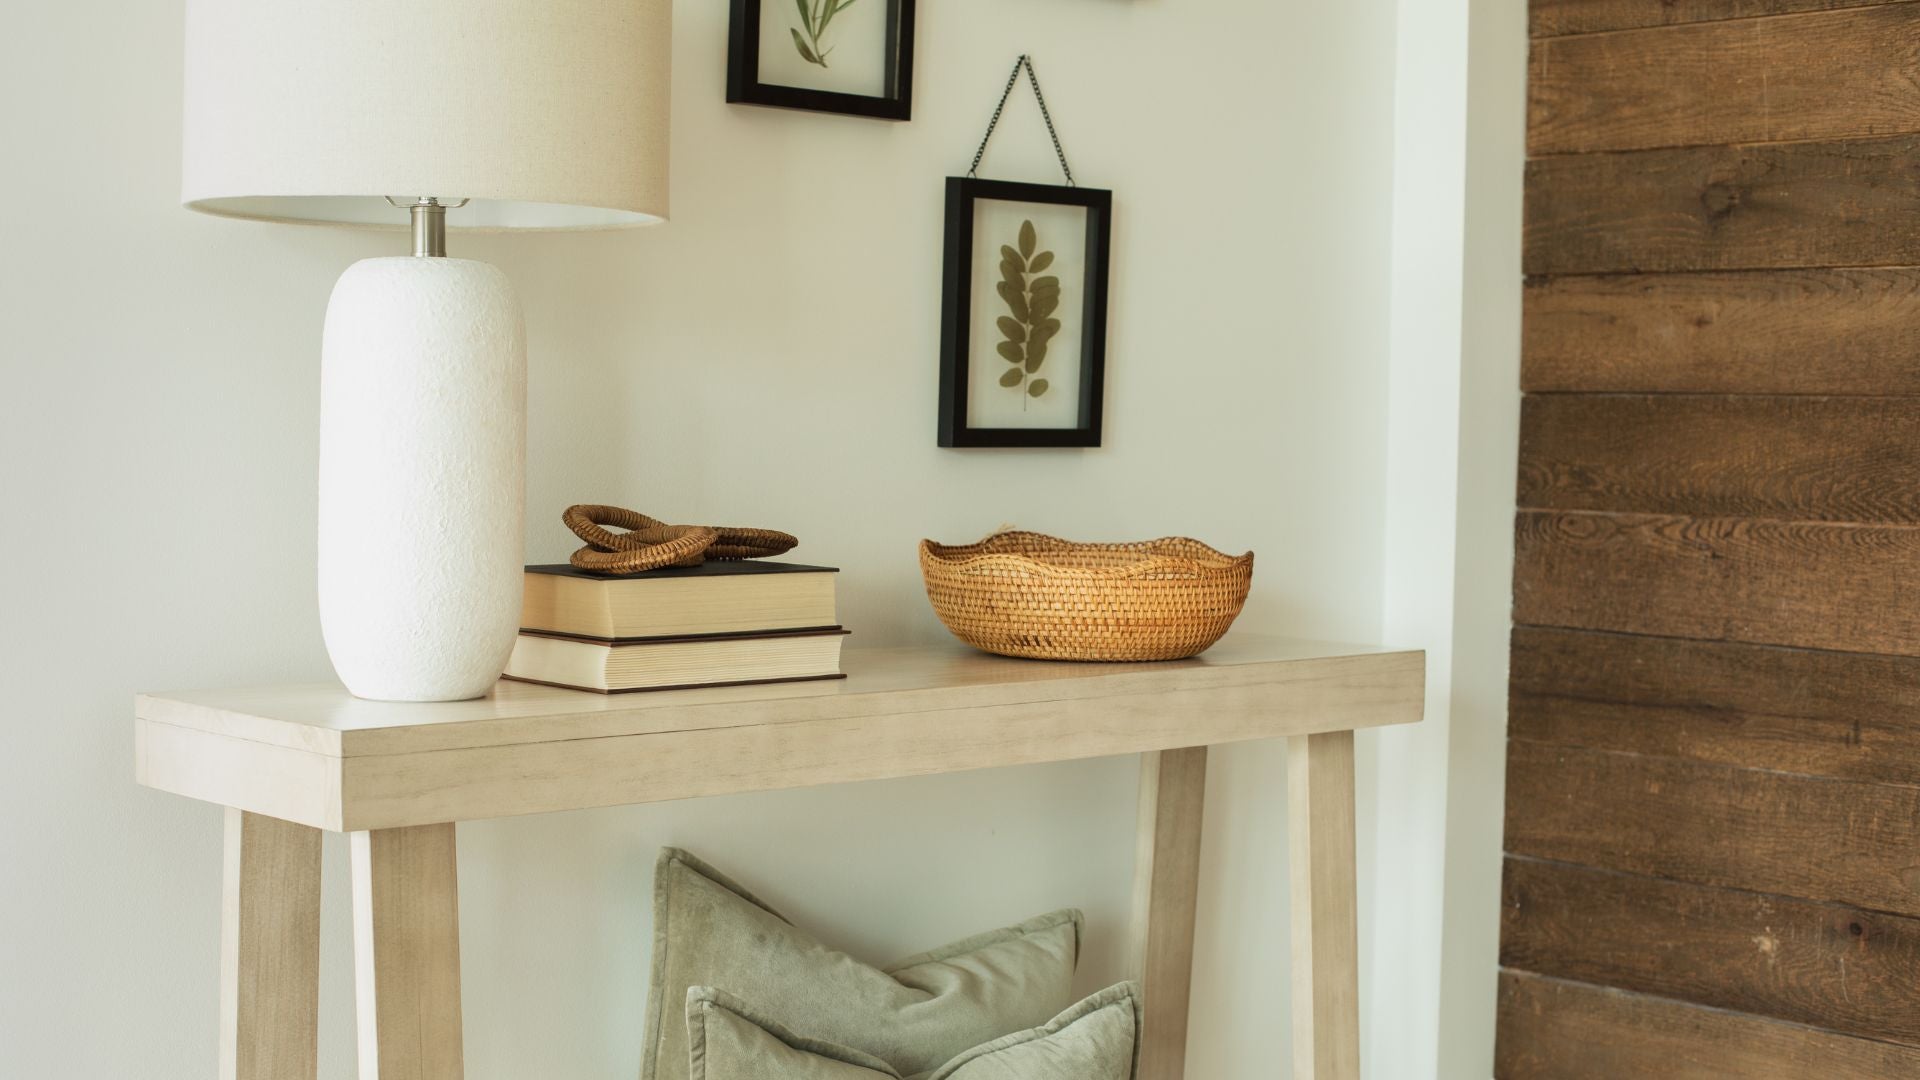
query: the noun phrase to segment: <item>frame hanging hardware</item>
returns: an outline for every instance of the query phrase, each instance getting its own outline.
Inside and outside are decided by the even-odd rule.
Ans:
[[[1022,69],[1026,70],[1038,105],[1064,174],[1068,187],[1077,186],[1039,84],[1036,71],[1029,54],[1021,54],[1014,65],[1003,93],[993,113],[985,134],[966,175],[970,178],[975,178],[989,142],[999,122]]]

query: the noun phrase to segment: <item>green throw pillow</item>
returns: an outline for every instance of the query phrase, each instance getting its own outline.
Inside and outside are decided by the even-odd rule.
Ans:
[[[1082,915],[1068,909],[915,956],[882,971],[825,946],[738,885],[683,851],[666,849],[655,870],[654,951],[642,1080],[688,1080],[689,1044],[683,1008],[690,987],[713,986],[754,1004],[756,1018],[831,1044],[855,1047],[905,1076],[928,1073],[967,1048],[1042,1024],[1071,1002],[1071,977],[1077,963]]]
[[[1137,986],[1123,983],[1082,1001],[1044,1026],[1010,1035],[967,1051],[932,1072],[917,1075],[907,1080],[1133,1080],[1137,1067],[1139,1010]],[[846,1047],[796,1035],[776,1022],[754,1015],[754,1009],[732,994],[698,986],[689,991],[686,1008],[692,1080],[903,1080],[886,1062]]]
[[[690,1054],[691,1080],[900,1080],[899,1075],[885,1062],[852,1049],[794,1035],[773,1021],[753,1018],[751,1007],[720,990],[697,986],[688,992],[685,1016]]]
[[[1137,984],[1123,983],[1096,994],[1057,1016],[1045,1026],[1005,1037],[965,1052],[930,1075],[926,1080],[1133,1080],[1137,1066],[1140,1023],[1140,996]]]

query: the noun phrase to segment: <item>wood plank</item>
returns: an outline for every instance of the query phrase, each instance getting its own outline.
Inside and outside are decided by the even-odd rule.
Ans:
[[[322,835],[312,828],[230,808],[226,811],[222,903],[219,1063],[220,1080],[313,1080],[317,1076]]]
[[[1521,627],[1512,634],[1508,735],[1514,739],[1861,781],[1920,785],[1920,659]]]
[[[1530,31],[1536,37],[1736,19],[1767,15],[1905,3],[1909,0],[1531,0]]]
[[[410,828],[352,833],[349,843],[352,869],[358,1063],[360,1080],[462,1080],[463,1057],[455,828],[451,823]]]
[[[848,679],[618,695],[605,695],[502,681],[484,698],[461,702],[395,703],[355,699],[337,683],[219,689],[138,695],[134,713],[142,719],[336,757],[394,754],[868,716],[890,716],[1049,702],[1089,702],[1173,691],[1313,685],[1406,670],[1419,653],[1371,646],[1310,641],[1236,631],[1197,658],[1137,665],[1043,662],[990,655],[952,641],[923,646],[848,646],[842,658]]]
[[[1713,274],[1567,276],[1528,282],[1524,292],[1522,389],[1530,392],[1557,391],[1903,395],[1920,393],[1920,268],[1800,270]]]
[[[1920,523],[1920,399],[1691,395],[1530,395],[1522,403],[1518,503],[1525,508],[1640,512],[1702,516],[1750,516],[1822,521],[1906,524]]]
[[[1534,159],[1526,169],[1524,264],[1529,275],[1643,271],[1691,271],[1911,264],[1920,239],[1920,216],[1911,211],[1920,196],[1920,136],[1904,135],[1870,139],[1653,150]]]
[[[1176,749],[1419,720],[1423,706],[1424,658],[1416,652],[1279,662],[1221,680],[1213,668],[1136,664],[1132,677],[1100,665],[1122,690],[1113,696],[1036,693],[1031,685],[975,686],[959,696],[875,693],[884,702],[848,709],[849,717],[803,711],[814,706],[747,699],[707,714],[707,727],[620,736],[553,740],[534,730],[532,743],[498,744],[483,730],[479,746],[416,753],[363,754],[330,759],[332,772],[297,778],[301,791],[280,796],[319,815],[302,823],[346,832],[687,798]],[[264,755],[288,753],[281,747],[143,720],[152,730],[166,729],[181,740],[217,740],[203,760],[186,748],[174,755],[181,767],[148,777],[166,790],[219,803],[257,787],[244,749],[257,746]],[[1017,663],[1014,674],[1044,679],[1050,666]],[[572,694],[586,708],[597,707],[598,695]],[[770,722],[790,710],[815,719]],[[935,702],[990,702],[936,709]],[[415,706],[429,717],[439,706]],[[194,716],[183,703],[176,714]]]
[[[1514,616],[1516,623],[1915,656],[1920,650],[1920,608],[1909,601],[1920,592],[1920,529],[1908,526],[1863,526],[1737,519],[1523,510],[1516,518]]]
[[[1501,964],[1506,967],[1910,1044],[1920,1041],[1920,920],[1823,903],[1677,883],[1564,865],[1509,859],[1503,885]]]
[[[135,718],[135,772],[137,782],[151,788],[205,799],[218,805],[320,828],[336,828],[339,819],[337,781],[339,758],[164,724],[155,724]]]
[[[1091,702],[1042,703],[991,710],[955,710],[903,716],[747,726],[654,735],[343,759],[342,796],[344,826],[352,830],[612,806],[1178,749],[1200,740],[1213,745],[1300,734],[1302,730],[1349,730],[1346,715],[1357,713],[1360,696],[1318,712],[1313,705],[1344,700],[1337,681],[1281,694],[1272,688],[1165,694]],[[1419,709],[1417,700],[1398,707]]]
[[[1180,1080],[1184,1077],[1208,748],[1196,747],[1142,755],[1132,934],[1133,970],[1144,991],[1143,1022],[1137,1068],[1138,1080]]]
[[[1907,915],[1920,914],[1920,789],[1813,778],[1512,740],[1508,753],[1506,850],[1516,854],[1707,885],[1814,898]]]
[[[1659,1077],[1663,1080],[1778,1080],[1782,1077],[1818,1077],[1822,1080],[1877,1080],[1920,1075],[1920,1049],[1632,993],[1508,971],[1501,973],[1495,1075],[1500,1080],[1617,1080],[1629,1077]]]
[[[1920,576],[1920,406],[1920,329],[1915,196],[1920,194],[1920,6],[1865,0],[1532,0],[1524,251],[1523,412],[1517,496],[1513,638],[1502,964],[1497,1077],[1904,1077],[1920,1067],[1920,681],[1920,619],[1902,604]]]
[[[1352,731],[1294,737],[1289,740],[1288,773],[1292,971],[1293,1076],[1297,1080],[1360,1080],[1354,748]]]
[[[1832,139],[1920,131],[1920,83],[1913,78],[1914,57],[1920,50],[1920,8],[1898,4],[1869,8],[1541,40],[1533,45],[1529,77],[1529,152],[1538,155],[1782,140]]]

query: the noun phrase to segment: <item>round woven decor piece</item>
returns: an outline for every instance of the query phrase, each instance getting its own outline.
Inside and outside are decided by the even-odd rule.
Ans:
[[[704,553],[707,558],[717,560],[741,560],[773,557],[789,551],[799,543],[792,535],[777,531],[736,527],[716,527],[717,541]]]
[[[988,652],[1025,658],[1085,661],[1148,661],[1178,659],[1201,653],[1224,635],[1243,608],[1251,584],[1253,553],[1231,557],[1193,539],[1171,538],[1124,544],[1082,544],[1031,532],[1003,532],[972,545],[948,546],[923,539],[919,557],[930,602],[944,625],[961,640]]]
[[[576,567],[602,573],[630,573],[670,566],[696,566],[708,559],[733,560],[772,557],[793,549],[799,540],[788,534],[771,530],[701,526],[669,525],[637,511],[613,506],[582,504],[569,507],[563,514],[563,522],[588,545],[574,552],[569,561]],[[623,530],[616,533],[606,526]]]

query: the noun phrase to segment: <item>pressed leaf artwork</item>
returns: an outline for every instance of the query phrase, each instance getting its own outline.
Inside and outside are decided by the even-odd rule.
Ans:
[[[1013,366],[1000,376],[1000,386],[1021,391],[1023,410],[1027,400],[1040,398],[1050,389],[1048,379],[1035,377],[1046,359],[1049,341],[1058,334],[1062,321],[1054,315],[1059,306],[1061,283],[1057,276],[1039,274],[1054,263],[1053,251],[1036,251],[1039,240],[1032,220],[1022,222],[1015,245],[1001,245],[1000,280],[995,288],[1011,314],[998,317],[996,323],[1004,339],[995,347],[999,355]]]
[[[1093,447],[1102,445],[1112,192],[1096,189],[954,177],[947,178],[941,303],[938,438],[941,447]],[[873,11],[866,9],[835,24],[846,57],[854,47],[854,28]],[[782,48],[783,63],[800,68]]]
[[[824,68],[830,67],[826,58],[834,50],[831,45],[823,45],[823,38],[835,16],[853,6],[858,0],[794,0],[801,22],[801,27],[789,29],[799,55],[808,62]]]

